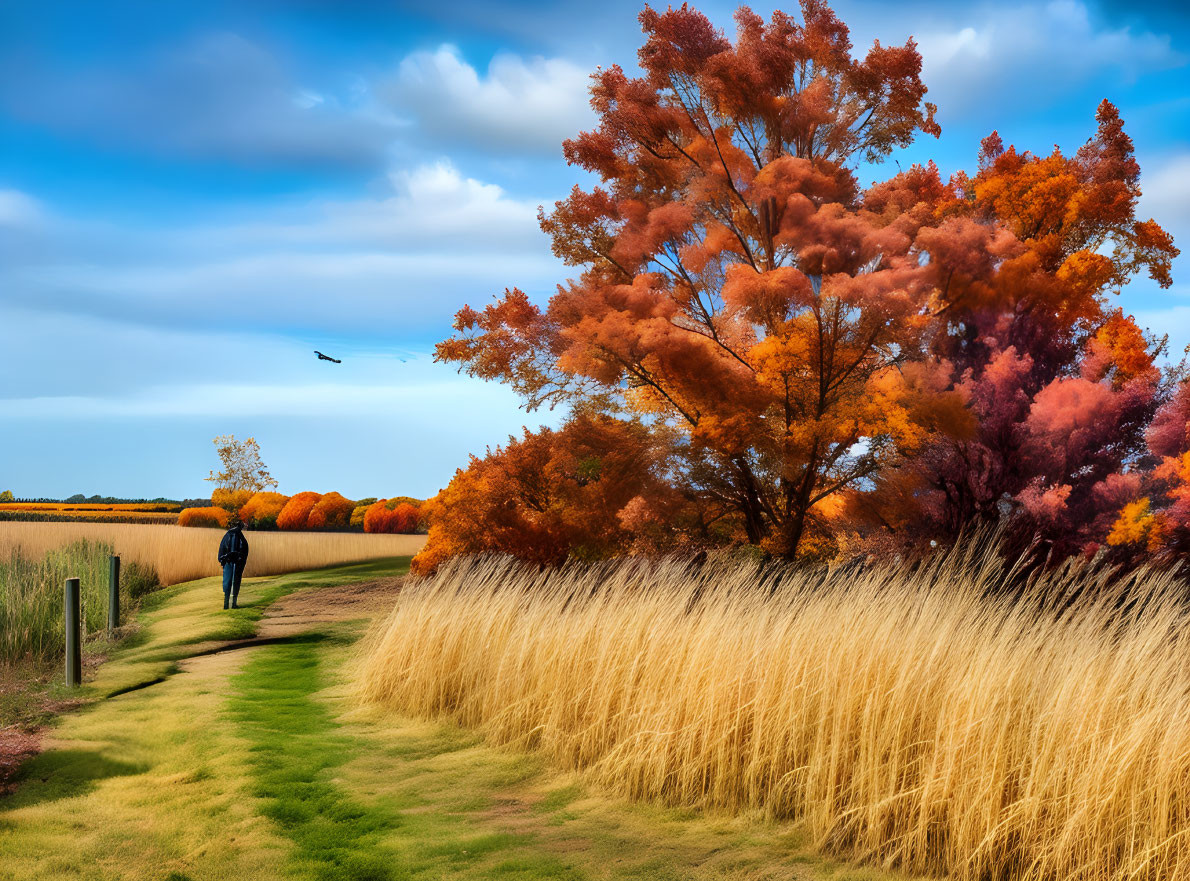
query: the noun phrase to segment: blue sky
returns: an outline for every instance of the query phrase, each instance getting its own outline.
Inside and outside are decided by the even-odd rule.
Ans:
[[[561,161],[560,141],[591,124],[586,77],[598,64],[634,67],[640,3],[340,2],[309,1],[0,3],[0,487],[25,497],[75,494],[205,496],[215,434],[254,435],[283,492],[338,490],[349,496],[431,495],[474,453],[555,416],[523,412],[505,388],[464,378],[429,357],[460,305],[481,305],[514,284],[543,300],[566,275],[536,225],[535,212],[587,178]],[[911,0],[896,4],[837,2],[857,49],[916,37],[943,132],[895,155],[902,166],[934,157],[945,173],[973,166],[979,140],[994,127],[1006,141],[1039,152],[1074,149],[1094,131],[1094,108],[1104,96],[1119,105],[1142,165],[1143,211],[1169,228],[1190,255],[1190,16],[1177,4],[1054,2],[963,4]],[[1125,290],[1122,305],[1180,349],[1190,343],[1190,256],[1180,260],[1171,291],[1138,281]],[[695,3],[730,33],[733,4]],[[893,160],[860,173],[865,182],[896,172]],[[342,357],[341,366],[315,360],[313,348]]]

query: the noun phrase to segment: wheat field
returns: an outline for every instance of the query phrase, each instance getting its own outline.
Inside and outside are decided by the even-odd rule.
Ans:
[[[1006,576],[994,552],[970,545],[910,572],[894,566],[809,572],[711,564],[695,572],[677,563],[632,562],[552,573],[523,569],[505,560],[458,560],[403,592],[390,616],[369,634],[358,663],[355,686],[360,700],[401,713],[447,718],[482,728],[491,741],[544,751],[560,767],[583,770],[591,782],[632,797],[800,821],[823,849],[853,859],[958,879],[1190,880],[1190,633],[1183,585],[1173,573],[1141,572],[1119,579],[1075,565],[1026,582],[1014,600],[1005,597]]]
[[[157,524],[0,522],[0,557],[18,548],[30,557],[40,557],[48,551],[82,540],[110,544],[123,559],[138,561],[154,568],[163,585],[219,574],[217,548],[224,531]],[[415,554],[425,542],[425,536],[342,533],[247,531],[250,553],[245,573],[247,577],[284,573],[385,557]]]

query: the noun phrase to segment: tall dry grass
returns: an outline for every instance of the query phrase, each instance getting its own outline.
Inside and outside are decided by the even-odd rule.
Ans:
[[[83,637],[104,627],[107,619],[109,555],[112,549],[102,544],[78,541],[31,558],[13,550],[0,557],[0,665],[25,660],[43,663],[60,655],[65,651],[64,582],[67,577],[80,577],[80,625]],[[125,603],[131,598],[130,584],[126,577],[122,582],[122,598]]]
[[[92,523],[46,523],[2,522],[0,526],[0,557],[19,547],[27,556],[39,557],[49,551],[80,540],[109,543],[122,558],[140,562],[154,568],[164,585],[219,574],[217,550],[223,530],[187,528],[171,525]],[[424,536],[351,534],[347,533],[285,533],[248,531],[250,553],[245,573],[248,577],[283,573],[391,556],[416,554],[425,540]]]
[[[773,574],[751,566],[708,566],[694,573],[678,564],[630,562],[588,570],[537,573],[500,560],[455,562],[402,594],[390,617],[369,635],[357,674],[360,698],[400,711],[481,726],[492,741],[542,749],[557,763],[629,796],[733,811],[750,810],[803,821],[824,848],[847,857],[962,879],[1190,879],[1190,631],[1183,586],[1171,573],[1143,572],[1119,579],[1073,566],[1030,581],[1016,600],[1003,597],[1004,575],[993,552],[969,548],[954,551],[912,573],[895,567]]]

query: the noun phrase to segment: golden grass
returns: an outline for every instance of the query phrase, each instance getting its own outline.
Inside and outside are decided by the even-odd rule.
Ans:
[[[165,585],[218,574],[221,570],[217,560],[217,548],[224,531],[164,525],[109,523],[54,523],[0,522],[0,557],[14,548],[21,548],[28,556],[39,557],[47,551],[81,539],[109,543],[121,557],[151,565]],[[246,533],[251,548],[245,574],[249,577],[284,573],[385,557],[414,555],[425,541],[425,535],[380,535],[353,533],[294,533],[250,531]]]
[[[1002,597],[1004,575],[991,552],[960,548],[913,573],[895,567],[784,572],[779,580],[752,566],[708,566],[695,573],[676,563],[627,562],[593,569],[538,573],[504,561],[456,561],[402,594],[390,617],[370,633],[355,677],[358,696],[366,702],[482,728],[490,741],[538,748],[564,768],[585,770],[593,781],[633,797],[800,820],[821,847],[846,857],[956,879],[1190,879],[1190,630],[1182,586],[1172,573],[1143,572],[1121,579],[1073,566],[1033,580],[1015,602]]]

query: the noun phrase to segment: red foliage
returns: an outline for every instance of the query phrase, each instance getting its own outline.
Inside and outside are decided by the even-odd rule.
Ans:
[[[684,456],[686,473],[699,473],[707,509],[730,504],[748,540],[790,557],[820,528],[832,495],[898,462],[938,431],[960,431],[965,421],[959,396],[929,379],[929,370],[901,371],[900,363],[922,354],[933,271],[918,260],[912,233],[861,207],[848,160],[879,159],[920,131],[939,133],[919,75],[921,60],[912,41],[901,47],[874,46],[863,60],[852,59],[848,31],[824,2],[805,0],[800,21],[779,11],[766,23],[742,7],[734,44],[719,34],[702,14],[688,8],[643,12],[642,78],[630,78],[617,65],[593,75],[591,91],[599,127],[563,144],[567,160],[601,176],[604,185],[587,194],[577,188],[541,221],[559,257],[585,268],[580,278],[560,288],[544,312],[517,289],[481,312],[465,307],[456,317],[457,336],[438,345],[437,358],[462,364],[472,375],[507,380],[531,404],[569,402],[601,412],[630,412],[678,434],[668,442]]]
[[[1095,135],[1073,155],[1019,152],[993,132],[982,144],[975,171],[943,182],[934,163],[916,165],[861,193],[849,163],[879,159],[920,131],[937,135],[914,44],[873,48],[862,61],[853,59],[847,29],[822,0],[804,0],[800,21],[778,11],[768,23],[741,7],[733,43],[690,7],[642,12],[641,78],[612,65],[591,77],[598,126],[563,144],[567,159],[602,179],[589,193],[578,188],[539,218],[557,256],[582,271],[541,307],[515,288],[481,311],[464,307],[436,356],[480,377],[508,382],[532,406],[563,403],[584,414],[561,431],[529,435],[470,464],[428,507],[432,525],[422,567],[453,553],[501,548],[541,562],[626,548],[649,518],[680,495],[698,522],[787,557],[832,553],[853,543],[892,548],[950,541],[974,524],[1006,522],[1022,543],[1037,539],[1050,557],[1135,546],[1190,549],[1190,405],[1156,366],[1162,347],[1108,299],[1141,270],[1166,287],[1177,248],[1157,222],[1136,217],[1141,172],[1115,106],[1100,104]],[[590,499],[550,468],[580,442],[603,457],[636,444],[667,472],[606,485],[641,483],[632,497],[578,525],[573,512],[610,502]]]

